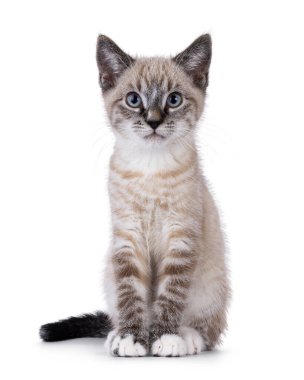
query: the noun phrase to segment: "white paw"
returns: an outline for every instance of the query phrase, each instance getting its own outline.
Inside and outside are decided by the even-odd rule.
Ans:
[[[134,343],[134,336],[130,334],[125,337],[121,337],[121,336],[117,334],[115,330],[112,330],[108,335],[105,345],[107,352],[114,356],[126,356],[130,357],[139,356],[143,356],[147,355],[147,351],[145,347],[138,342]]]
[[[203,339],[197,330],[194,329],[189,327],[181,327],[180,330],[180,335],[182,336],[186,343],[187,349],[187,355],[194,355],[199,353],[203,351],[206,347]]]
[[[186,355],[187,351],[187,348],[185,340],[181,337],[177,335],[173,334],[164,334],[152,344],[152,348],[151,351],[153,355],[158,356],[182,356]]]
[[[110,334],[108,334],[104,345],[107,352],[107,353],[111,354],[111,346],[114,339],[116,335],[116,330],[113,330],[108,333]]]

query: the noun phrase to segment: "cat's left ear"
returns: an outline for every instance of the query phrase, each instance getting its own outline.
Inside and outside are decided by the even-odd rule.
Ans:
[[[97,47],[96,56],[98,68],[99,69],[100,85],[103,91],[104,92],[116,86],[117,80],[127,68],[131,66],[135,61],[131,56],[126,53],[116,44],[108,37],[104,35],[99,35],[97,42]]]
[[[208,34],[204,34],[197,38],[190,46],[180,53],[173,58],[174,62],[184,69],[184,70],[192,79],[195,85],[205,91],[208,85],[208,79],[209,69],[211,61],[212,51],[212,45],[211,36]]]

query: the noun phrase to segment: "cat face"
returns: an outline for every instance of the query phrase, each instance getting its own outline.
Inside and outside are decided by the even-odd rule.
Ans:
[[[112,126],[117,137],[146,147],[163,146],[170,144],[183,143],[185,139],[193,134],[194,128],[203,110],[205,94],[208,83],[208,73],[211,57],[211,41],[209,35],[203,35],[196,40],[187,49],[173,58],[142,58],[134,59],[122,51],[115,43],[105,36],[99,36],[97,46],[97,59],[100,75],[100,84],[102,89],[107,112]]]

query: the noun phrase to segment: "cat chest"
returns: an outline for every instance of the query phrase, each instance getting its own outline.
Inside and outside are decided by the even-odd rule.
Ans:
[[[175,183],[167,181],[154,181],[147,179],[143,181],[129,181],[123,184],[113,181],[110,184],[111,205],[112,205],[114,229],[116,224],[123,228],[133,229],[143,236],[146,242],[149,244],[150,248],[159,245],[165,238],[164,234],[170,224],[174,224],[176,219],[180,219],[183,214],[186,213],[190,205],[193,201],[191,194],[191,186],[187,183]]]

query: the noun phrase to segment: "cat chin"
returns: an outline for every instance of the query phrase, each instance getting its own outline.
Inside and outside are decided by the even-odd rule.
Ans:
[[[154,135],[150,136],[150,135],[143,139],[144,146],[148,149],[152,149],[164,148],[167,144],[169,139],[164,136]]]

